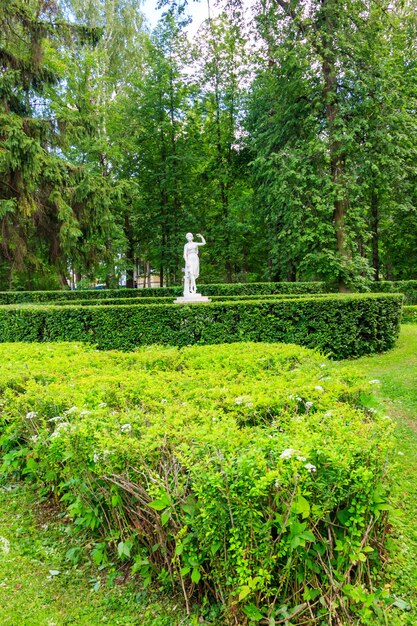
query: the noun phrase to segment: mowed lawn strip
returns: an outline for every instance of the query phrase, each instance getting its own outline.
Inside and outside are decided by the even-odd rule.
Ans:
[[[123,580],[123,573],[117,571],[113,587],[102,586],[95,592],[101,576],[99,569],[87,563],[74,568],[66,559],[65,555],[73,540],[67,533],[67,529],[58,511],[47,503],[40,503],[31,489],[23,483],[13,484],[0,484],[0,626],[93,626],[102,624],[132,626],[187,626],[191,623],[179,610],[178,603],[172,599],[159,603],[154,593],[152,599],[131,583]]]
[[[392,594],[398,597],[398,606],[404,612],[394,615],[391,611],[387,623],[391,626],[399,624],[413,626],[417,625],[417,441],[417,325],[402,325],[400,337],[396,347],[385,354],[362,358],[351,363],[354,368],[358,367],[368,374],[370,380],[376,381],[373,386],[373,391],[388,414],[396,420],[397,424],[395,434],[397,445],[394,474],[394,488],[392,496],[393,510],[390,515],[392,527],[392,535],[388,542],[388,559],[385,585],[389,585]]]

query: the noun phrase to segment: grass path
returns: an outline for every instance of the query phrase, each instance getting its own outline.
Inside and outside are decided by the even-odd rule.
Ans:
[[[93,626],[103,624],[133,626],[192,626],[199,623],[197,617],[185,618],[176,607],[175,597],[162,604],[124,584],[92,591],[98,580],[97,569],[87,564],[76,568],[68,565],[65,555],[70,540],[64,523],[56,511],[47,511],[38,507],[35,497],[24,484],[0,486],[0,626]],[[368,357],[352,362],[353,367],[360,367],[372,379],[378,379],[381,383],[375,389],[379,400],[391,416],[396,419],[397,464],[394,475],[395,486],[393,497],[394,511],[391,515],[393,530],[390,546],[391,558],[383,584],[389,585],[393,595],[412,604],[412,611],[391,610],[384,622],[375,622],[375,626],[417,626],[417,326],[404,325],[398,345],[395,349],[383,355]]]
[[[102,587],[94,592],[100,574],[97,568],[88,563],[75,568],[64,558],[70,541],[66,527],[57,511],[48,509],[37,501],[33,492],[22,483],[0,487],[0,626],[94,626],[99,624],[133,626],[181,626],[187,624],[175,611],[175,604],[170,599],[168,606],[150,598],[128,584],[115,584],[110,588]]]
[[[394,349],[382,355],[362,358],[354,362],[354,366],[360,368],[368,375],[370,380],[375,379],[380,381],[380,385],[375,385],[374,391],[385,410],[397,423],[395,434],[397,447],[396,464],[394,472],[393,511],[390,517],[393,529],[392,538],[389,542],[389,548],[391,560],[387,568],[386,577],[392,593],[411,604],[412,611],[392,613],[382,626],[417,625],[417,325],[403,325],[399,341]]]

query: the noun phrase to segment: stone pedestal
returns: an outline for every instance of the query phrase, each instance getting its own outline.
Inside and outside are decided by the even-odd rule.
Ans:
[[[188,304],[199,303],[210,302],[211,300],[206,296],[202,296],[201,294],[195,293],[196,294],[191,294],[189,295],[176,298],[174,301],[175,304]]]

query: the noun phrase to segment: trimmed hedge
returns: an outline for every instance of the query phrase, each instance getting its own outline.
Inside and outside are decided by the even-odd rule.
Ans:
[[[406,323],[415,324],[417,323],[417,306],[404,306],[403,309],[402,323]]]
[[[54,291],[23,291],[19,292],[7,291],[0,292],[0,304],[17,304],[29,302],[39,303],[52,302],[100,300],[104,299],[149,298],[169,298],[183,295],[181,286],[174,287],[131,289],[122,288],[116,289],[90,290],[72,291],[68,290]],[[199,290],[203,295],[224,297],[235,296],[294,294],[309,294],[334,292],[336,288],[331,288],[323,282],[298,282],[242,283],[198,285]],[[371,283],[370,291],[374,293],[403,293],[406,301],[411,304],[417,303],[417,279],[407,281],[380,281]]]
[[[320,349],[336,358],[356,357],[386,350],[392,347],[399,333],[403,295],[398,294],[358,294],[346,296],[329,295],[318,298],[309,298],[211,303],[195,305],[151,305],[71,307],[60,306],[0,307],[0,341],[81,341],[94,343],[101,349],[131,350],[141,345],[157,344],[182,346],[194,344],[214,344],[244,341],[293,343]]]
[[[371,291],[381,293],[385,292],[394,293],[403,293],[405,298],[405,302],[409,304],[417,304],[417,280],[410,280],[406,281],[383,281],[373,282],[371,285]]]
[[[67,300],[56,302],[52,301],[42,303],[43,306],[110,306],[114,305],[121,306],[127,305],[160,304],[174,304],[174,298],[172,297],[159,296],[161,297],[143,297],[137,298],[132,301],[132,298],[107,298],[92,300]],[[213,302],[222,302],[229,301],[234,302],[241,301],[260,300],[260,295],[235,295],[227,296],[209,296]],[[282,299],[293,299],[305,297],[305,294],[269,294],[261,296],[262,301]],[[316,293],[318,294],[308,294],[310,298],[324,297],[329,294]],[[40,303],[27,302],[29,303],[22,303],[18,306],[36,306]],[[3,305],[6,306],[16,306],[14,305]]]
[[[68,300],[92,300],[112,298],[172,297],[177,297],[182,295],[183,290],[181,286],[174,287],[131,289],[122,288],[118,289],[89,290],[73,291],[66,290],[60,291],[52,291],[0,292],[0,304],[16,304],[28,302],[38,302],[38,303]],[[326,290],[324,282],[285,282],[281,283],[243,283],[198,285],[199,292],[207,296],[222,296],[292,294],[324,293]]]
[[[136,289],[94,289],[79,291],[64,290],[60,291],[0,291],[0,304],[20,304],[26,302],[33,302],[44,303],[78,301],[136,298],[175,298],[182,295],[182,290],[181,286],[171,287]],[[199,290],[203,295],[224,297],[235,296],[261,296],[272,295],[328,293],[336,290],[317,281],[306,283],[239,283],[204,285],[198,285]],[[406,301],[411,304],[417,304],[417,280],[402,280],[398,281],[380,281],[371,283],[370,290],[374,293],[403,293]]]

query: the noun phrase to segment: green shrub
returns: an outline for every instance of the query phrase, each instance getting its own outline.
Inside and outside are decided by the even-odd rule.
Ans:
[[[295,343],[320,349],[336,358],[355,357],[388,349],[392,347],[398,335],[401,314],[402,296],[393,294],[377,295],[357,295],[348,296],[329,295],[318,298],[309,297],[273,300],[211,303],[194,305],[176,305],[172,304],[152,305],[71,307],[63,306],[0,307],[0,341],[84,341],[96,344],[99,348],[130,350],[140,345],[160,344],[181,346],[195,344],[229,343],[243,341]]]
[[[404,306],[403,309],[402,322],[404,323],[408,323],[412,324],[417,323],[417,306]]]
[[[132,298],[110,298],[78,300],[65,300],[57,302],[53,301],[43,302],[42,305],[63,306],[95,306],[99,305],[106,306],[110,306],[115,305],[119,306],[137,304],[137,305],[150,304],[172,304],[174,300],[173,296],[155,296],[153,297],[145,297],[135,298],[132,302]],[[229,301],[233,302],[255,300],[260,300],[260,295],[243,295],[221,296],[215,296],[211,295],[210,300],[214,302],[222,302]],[[263,301],[276,299],[300,298],[305,297],[305,294],[269,294],[261,296]],[[309,298],[323,297],[329,294],[316,293],[318,294],[309,294]],[[30,302],[23,303],[19,306],[32,306],[37,303]]]
[[[75,301],[79,302],[89,300],[138,298],[170,298],[182,295],[182,286],[135,289],[120,288],[116,289],[88,290],[72,291],[68,290],[54,291],[8,291],[0,292],[0,304],[16,304],[28,302],[41,303],[48,302]],[[284,294],[308,294],[332,292],[336,290],[334,286],[331,287],[322,282],[246,283],[197,285],[203,295],[224,297],[235,296],[259,296]],[[376,293],[404,293],[406,302],[410,304],[417,303],[417,279],[407,281],[377,281],[370,283],[370,291]]]
[[[369,598],[369,570],[377,560],[377,547],[385,529],[387,502],[386,459],[391,447],[392,421],[361,405],[372,387],[349,370],[328,362],[319,353],[291,345],[245,344],[182,348],[143,348],[134,353],[102,352],[77,344],[0,345],[0,391],[1,395],[0,440],[3,473],[33,481],[45,492],[52,491],[79,532],[88,533],[92,559],[104,567],[116,558],[129,564],[144,582],[183,592],[186,603],[211,597],[224,606],[225,615],[243,626],[248,618],[280,621],[298,608],[300,619],[336,620],[353,606],[358,608],[358,596]]]
[[[417,304],[417,280],[409,280],[407,281],[380,281],[371,283],[371,291],[380,293],[385,292],[392,292],[400,293],[404,294],[405,302],[408,304]]]
[[[93,300],[113,298],[172,297],[182,296],[182,286],[171,287],[136,289],[128,289],[124,288],[114,289],[71,291],[67,290],[57,291],[0,292],[0,304],[16,304],[28,302],[55,302],[71,300]],[[198,289],[203,295],[212,296],[223,296],[293,294],[324,293],[325,289],[324,283],[320,282],[298,283],[287,283],[247,283],[198,285]]]

